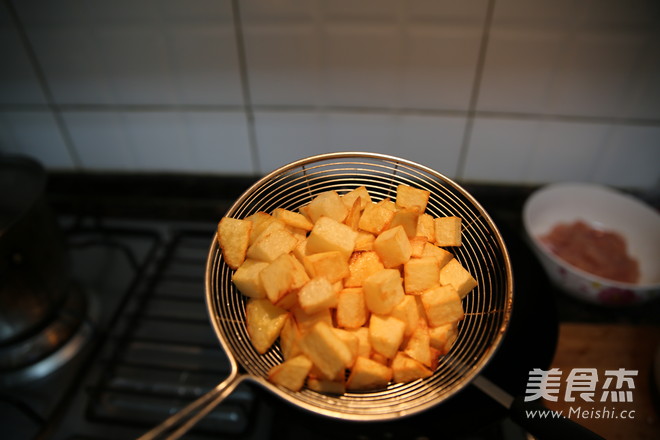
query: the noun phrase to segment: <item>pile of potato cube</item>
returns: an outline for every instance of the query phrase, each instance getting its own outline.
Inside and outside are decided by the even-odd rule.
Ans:
[[[373,201],[366,187],[361,186],[342,194],[332,190],[320,193],[308,204],[295,211],[279,208],[270,213],[258,212],[244,219],[223,217],[218,225],[217,237],[226,264],[234,270],[232,281],[239,291],[249,298],[246,305],[246,326],[254,348],[263,355],[278,340],[284,361],[271,369],[268,376],[271,382],[295,391],[305,387],[326,393],[380,389],[391,383],[404,383],[433,375],[439,358],[447,353],[457,337],[457,324],[464,316],[462,300],[477,284],[475,278],[461,265],[448,248],[461,245],[461,218],[452,216],[434,218],[425,212],[430,192],[402,184],[397,187],[395,200]]]

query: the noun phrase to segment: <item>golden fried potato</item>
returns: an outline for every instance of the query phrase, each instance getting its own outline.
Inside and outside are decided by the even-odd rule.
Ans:
[[[298,302],[301,308],[308,314],[314,314],[337,305],[338,295],[335,289],[327,278],[320,277],[313,278],[298,291]]]
[[[321,217],[316,222],[307,239],[306,248],[306,255],[310,255],[316,253],[331,251],[339,251],[348,259],[354,250],[358,233],[346,225],[329,217]]]
[[[402,321],[394,317],[372,314],[369,321],[369,335],[372,348],[378,353],[389,359],[393,358],[403,342],[406,324]]]
[[[420,294],[424,291],[440,284],[439,276],[440,272],[439,264],[437,259],[433,257],[423,257],[421,258],[412,258],[404,264],[404,289],[406,294]]]
[[[394,212],[381,204],[373,203],[374,202],[367,204],[363,211],[358,224],[359,229],[368,232],[378,235],[388,227],[395,214]]]
[[[392,370],[393,380],[397,383],[405,383],[428,377],[432,375],[432,370],[427,367],[415,359],[402,352],[398,352],[394,359],[393,359],[391,368]]]
[[[249,299],[246,305],[246,325],[248,334],[255,349],[261,354],[266,353],[279,336],[282,328],[289,315],[287,311],[272,304],[267,298],[262,299]]]
[[[328,217],[338,222],[343,222],[348,212],[348,208],[344,204],[341,198],[337,192],[333,190],[329,190],[318,194],[307,206],[306,212],[313,223],[315,223],[322,217]]]
[[[399,270],[393,269],[385,269],[373,274],[366,278],[363,283],[363,289],[366,306],[370,312],[383,315],[389,314],[399,302],[403,299],[405,294],[403,289],[402,280]]]
[[[452,285],[456,290],[461,298],[463,298],[474,288],[478,285],[476,279],[471,275],[469,271],[462,266],[454,257],[450,261],[441,268],[439,278],[440,284],[445,285]]]
[[[244,220],[227,217],[223,217],[218,224],[217,229],[217,239],[221,249],[223,257],[227,265],[233,269],[237,269],[245,260],[249,244],[249,240],[253,225],[251,222]]]
[[[344,285],[347,287],[361,287],[365,279],[371,275],[384,269],[385,268],[378,254],[374,251],[355,251],[351,256],[348,263],[349,273],[348,277],[344,281]]]
[[[411,258],[412,252],[412,246],[403,226],[400,225],[394,228],[386,230],[377,236],[373,245],[374,250],[378,255],[386,268],[390,268],[397,267],[405,263]]]
[[[234,273],[232,277],[232,281],[236,287],[243,295],[254,298],[266,298],[266,291],[262,283],[260,276],[261,271],[270,263],[250,259],[246,259],[238,268]]]
[[[303,258],[303,264],[310,277],[322,277],[327,279],[330,283],[334,283],[348,277],[350,273],[348,261],[344,254],[339,251],[328,251],[326,252],[321,252],[308,255]]]
[[[454,216],[448,216],[446,217],[439,217],[434,219],[435,239],[435,243],[439,246],[461,246],[461,218]]]
[[[362,327],[367,321],[368,313],[364,297],[364,293],[362,287],[355,287],[351,288],[345,288],[339,291],[336,309],[336,319],[338,327],[346,329],[354,329]]]
[[[353,354],[344,341],[339,338],[332,326],[323,321],[319,321],[307,331],[303,333],[301,340],[301,346],[303,353],[307,355],[326,378],[334,378],[340,376],[353,361]]]
[[[386,387],[392,378],[392,369],[380,363],[365,357],[360,356],[356,360],[350,373],[346,383],[346,388],[353,391],[377,389]]]
[[[268,380],[276,384],[293,391],[299,391],[304,385],[307,377],[312,367],[312,363],[310,359],[304,355],[301,354],[271,368],[268,375]]]
[[[426,317],[430,326],[435,327],[451,322],[462,320],[464,316],[464,312],[460,296],[454,287],[449,285],[435,287],[426,291],[420,296],[425,310]]]
[[[400,183],[397,187],[396,198],[396,206],[399,208],[409,208],[417,210],[419,213],[423,213],[426,209],[430,196],[430,191],[424,190]]]

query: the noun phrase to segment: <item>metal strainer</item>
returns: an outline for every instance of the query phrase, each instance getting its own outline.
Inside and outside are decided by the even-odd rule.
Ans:
[[[275,170],[252,185],[229,209],[225,216],[243,218],[260,211],[271,212],[277,207],[295,210],[308,203],[321,192],[333,190],[343,193],[363,185],[367,188],[373,200],[395,199],[397,185],[405,184],[431,192],[426,212],[435,217],[454,215],[462,218],[462,246],[451,249],[455,256],[477,280],[478,285],[463,301],[465,319],[460,322],[458,338],[450,352],[442,357],[432,377],[403,384],[393,384],[384,389],[367,392],[350,392],[340,395],[326,395],[307,389],[295,393],[274,385],[266,380],[269,369],[283,360],[279,345],[275,345],[262,356],[252,346],[245,325],[245,298],[231,282],[233,272],[224,262],[215,237],[210,237],[211,242],[206,271],[206,299],[211,322],[218,338],[230,361],[231,372],[228,378],[211,391],[149,433],[145,438],[179,427],[172,437],[182,434],[226,397],[243,380],[249,380],[273,392],[286,401],[315,413],[344,420],[363,421],[389,420],[417,413],[442,402],[469,384],[489,361],[502,341],[511,315],[513,290],[512,270],[508,253],[499,231],[490,217],[475,199],[456,183],[436,171],[410,161],[387,155],[357,152],[318,155],[297,161]]]

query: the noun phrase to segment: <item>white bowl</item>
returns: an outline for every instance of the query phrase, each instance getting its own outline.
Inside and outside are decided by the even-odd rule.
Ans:
[[[558,183],[545,186],[532,194],[527,200],[523,209],[523,224],[532,248],[551,280],[563,290],[583,300],[598,304],[610,305],[637,304],[660,297],[660,213],[633,197],[607,187],[584,183]],[[570,223],[581,220],[598,229],[614,231],[622,235],[626,242],[628,253],[638,261],[640,273],[639,282],[634,284],[614,281],[591,274],[572,265],[560,258],[541,242],[540,237],[546,234],[558,223]]]

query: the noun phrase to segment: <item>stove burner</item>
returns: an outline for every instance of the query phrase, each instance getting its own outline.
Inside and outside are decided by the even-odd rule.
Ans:
[[[19,338],[4,342],[0,347],[0,386],[12,386],[27,383],[47,376],[65,364],[84,348],[86,343],[92,335],[92,325],[89,319],[89,301],[88,297],[81,287],[73,283],[66,293],[63,303],[49,318],[44,324],[34,331]]]

